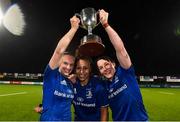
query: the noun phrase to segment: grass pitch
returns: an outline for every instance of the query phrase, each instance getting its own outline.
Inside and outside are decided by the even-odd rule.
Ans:
[[[39,114],[34,112],[34,107],[40,103],[41,103],[42,95],[42,86],[36,85],[4,85],[0,84],[0,121],[38,121],[39,117]],[[179,117],[180,109],[180,89],[176,88],[141,88],[141,90],[143,97],[144,103],[149,116],[150,121],[180,121],[180,115]],[[111,117],[111,112],[110,115],[110,120],[112,120]],[[73,107],[72,110],[73,112]]]

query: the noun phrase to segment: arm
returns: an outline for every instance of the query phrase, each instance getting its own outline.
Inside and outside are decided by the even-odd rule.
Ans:
[[[129,56],[124,46],[123,42],[120,37],[117,33],[108,23],[108,16],[109,14],[103,10],[100,10],[100,15],[99,13],[101,23],[105,29],[105,30],[107,33],[111,42],[115,49],[117,58],[120,64],[123,68],[128,69],[131,65],[132,64]]]
[[[75,16],[73,16],[70,20],[71,25],[71,29],[60,39],[56,48],[49,62],[50,67],[53,69],[57,68],[58,66],[59,61],[61,57],[65,51],[69,44],[73,38],[75,34],[76,33],[78,28],[79,28],[79,24],[80,20]]]
[[[100,109],[101,113],[101,121],[103,122],[107,121],[108,116],[107,118],[108,114],[108,107],[107,106],[105,107],[101,107],[101,111]]]

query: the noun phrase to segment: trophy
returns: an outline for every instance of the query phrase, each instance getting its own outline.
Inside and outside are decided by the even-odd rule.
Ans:
[[[102,43],[102,41],[100,37],[92,33],[92,30],[101,22],[97,23],[97,16],[98,12],[93,8],[85,8],[83,9],[82,9],[81,13],[76,13],[75,15],[80,18],[81,23],[80,27],[81,27],[86,30],[88,31],[88,35],[85,35],[81,40],[80,44],[78,48],[78,50],[80,54],[80,55],[93,56],[97,56],[103,53],[105,48],[105,47]]]

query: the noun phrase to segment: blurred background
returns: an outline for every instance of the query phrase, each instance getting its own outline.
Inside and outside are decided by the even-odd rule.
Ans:
[[[70,18],[76,13],[80,13],[83,8],[91,7],[98,11],[99,9],[103,9],[109,12],[109,23],[118,33],[121,37],[130,56],[136,71],[138,81],[143,97],[144,103],[148,113],[150,121],[180,121],[180,103],[180,53],[180,0],[165,0],[161,1],[157,0],[123,0],[125,1],[117,0],[67,0],[0,0],[0,121],[37,121],[39,118],[39,114],[34,112],[34,107],[41,103],[42,95],[42,81],[44,69],[48,63],[58,42],[70,28]],[[104,54],[116,59],[115,51],[104,29],[101,25],[98,25],[92,32],[100,37],[106,48]],[[72,41],[67,50],[71,52],[75,52],[76,48],[80,45],[80,41],[83,36],[87,35],[87,30],[80,28],[79,29]],[[112,120],[111,115],[111,111],[108,118]],[[16,22],[21,19],[20,23]]]
[[[18,4],[24,16],[26,24],[23,35],[17,36],[7,31],[7,29],[2,26],[0,28],[0,72],[19,72],[42,73],[50,58],[60,38],[67,32],[70,27],[69,19],[76,13],[80,13],[83,8],[90,7],[96,8],[94,10],[104,9],[109,12],[109,23],[119,34],[123,40],[135,67],[137,75],[180,75],[180,55],[180,47],[179,49],[180,41],[180,0],[166,0],[162,1],[150,0],[145,1],[141,0],[137,0],[131,1],[132,0],[120,1],[94,1],[86,0],[88,1],[78,0],[74,1],[64,0],[61,1],[57,0],[50,1],[50,0],[45,1],[27,0],[1,0],[1,7],[4,14],[11,4]],[[106,48],[105,54],[115,58],[115,53],[106,33],[101,25],[98,25],[93,31],[93,33],[100,36]],[[86,30],[80,28],[74,38],[68,50],[74,52],[75,48],[77,48],[80,43],[80,39],[87,34]]]

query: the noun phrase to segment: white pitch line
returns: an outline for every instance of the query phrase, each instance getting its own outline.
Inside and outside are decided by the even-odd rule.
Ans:
[[[17,95],[22,94],[26,94],[28,92],[19,92],[17,93],[5,94],[1,94],[0,97],[7,96]]]
[[[158,92],[162,94],[174,95],[174,93],[166,92]]]

